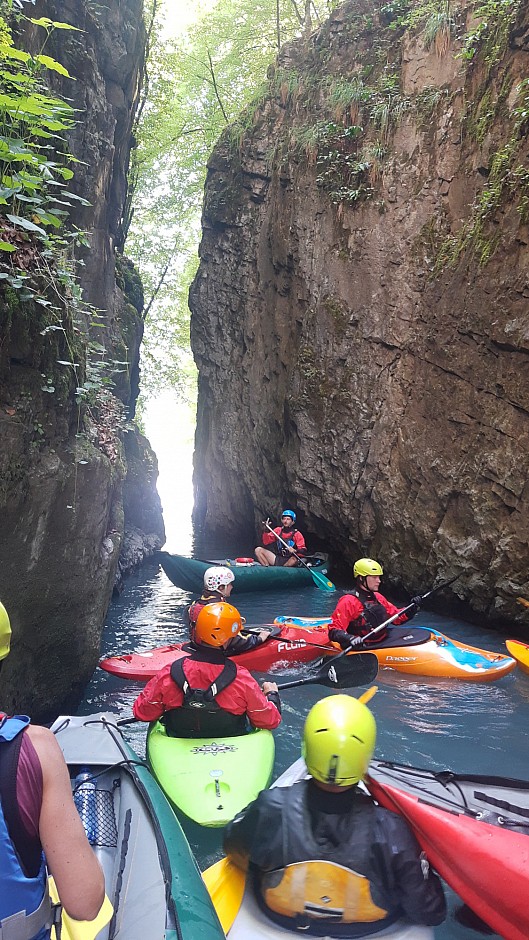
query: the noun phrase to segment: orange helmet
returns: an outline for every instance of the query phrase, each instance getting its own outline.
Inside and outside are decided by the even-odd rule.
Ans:
[[[195,640],[200,643],[204,643],[211,646],[220,647],[239,633],[242,627],[242,621],[241,616],[236,608],[225,601],[204,606],[198,616],[195,629]]]

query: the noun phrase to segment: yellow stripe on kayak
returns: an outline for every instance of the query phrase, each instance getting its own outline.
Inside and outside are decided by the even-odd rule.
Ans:
[[[245,890],[246,874],[232,862],[230,858],[224,857],[204,871],[202,875],[225,934],[231,927],[239,911]]]
[[[512,657],[515,658],[522,671],[529,674],[529,645],[526,644],[520,641],[512,640],[507,640],[506,643],[507,648]]]
[[[101,908],[96,918],[90,921],[77,921],[70,917],[63,909],[62,914],[62,921],[61,940],[94,940],[100,932],[111,920],[113,913],[113,907],[108,897],[105,894],[105,898]],[[49,879],[49,892],[53,903],[59,903],[59,898],[54,880],[51,876]],[[52,940],[56,940],[56,935],[54,927],[51,933]]]

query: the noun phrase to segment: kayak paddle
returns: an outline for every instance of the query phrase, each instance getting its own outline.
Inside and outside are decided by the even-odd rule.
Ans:
[[[386,627],[392,623],[401,616],[411,610],[416,605],[411,603],[405,607],[399,610],[395,614],[363,636],[355,636],[346,648],[334,658],[334,663],[349,652],[353,651],[356,647],[363,646],[363,644],[375,637]],[[421,596],[421,603],[430,596],[453,583],[460,576],[457,575],[448,581],[442,583]]]
[[[297,559],[299,563],[309,571],[316,586],[327,592],[334,592],[336,589],[334,584],[323,573],[319,572],[306,563],[297,553],[293,552],[292,553]],[[284,539],[276,533],[274,529],[265,520],[264,524],[269,531],[273,533],[277,540],[283,544],[288,549],[290,548]]]
[[[220,921],[223,930],[227,934],[233,923],[239,911],[245,890],[246,875],[229,857],[223,857],[202,873],[202,877],[205,883]]]
[[[328,658],[327,662],[319,668],[314,674],[295,680],[279,684],[278,691],[307,684],[317,684],[336,689],[345,689],[370,683],[376,676],[378,671],[378,659],[374,653],[363,652],[347,659],[342,659],[342,654]]]

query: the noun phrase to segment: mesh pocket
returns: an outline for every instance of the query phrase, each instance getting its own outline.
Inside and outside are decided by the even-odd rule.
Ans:
[[[81,786],[74,794],[74,802],[78,811],[89,841],[92,846],[109,847],[113,848],[117,846],[117,827],[114,809],[113,791],[93,789],[87,790]]]

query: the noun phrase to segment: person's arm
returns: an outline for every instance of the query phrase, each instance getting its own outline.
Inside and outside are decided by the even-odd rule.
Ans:
[[[328,629],[329,641],[338,643],[344,648],[353,639],[353,634],[348,634],[347,629],[350,622],[356,619],[363,609],[362,605],[358,599],[353,595],[344,595],[339,601],[334,611],[331,616],[331,623]]]
[[[297,554],[301,555],[305,555],[307,552],[306,545],[304,537],[300,531],[296,530],[294,534],[295,550]]]
[[[395,606],[380,593],[376,592],[375,596],[385,609],[387,613],[387,620],[403,609]],[[401,616],[396,618],[392,623],[397,626],[406,623],[414,617],[418,609],[417,605],[416,607]]]
[[[446,902],[441,881],[431,868],[415,837],[406,822],[395,814],[389,813],[388,824],[390,828],[389,837],[391,841],[394,879],[400,905],[409,919],[414,923],[429,926],[436,926],[442,923],[446,916]]]
[[[239,868],[245,871],[250,863],[258,867],[273,867],[281,863],[282,843],[282,829],[277,807],[281,805],[281,798],[275,789],[261,791],[257,798],[236,816],[224,829],[223,850]]]
[[[39,825],[39,834],[48,867],[54,878],[61,902],[68,914],[75,920],[91,920],[96,917],[105,897],[104,876],[100,865],[89,843],[82,823],[73,800],[69,773],[61,750],[52,732],[42,727],[30,726],[27,732],[38,756],[41,765],[43,781],[43,794]]]
[[[281,531],[281,527],[277,527],[271,532],[268,530],[263,531],[262,537],[263,545],[268,546],[276,541],[276,535],[279,535]]]
[[[150,722],[156,720],[162,716],[166,710],[177,707],[183,703],[183,694],[170,677],[170,665],[164,667],[158,674],[151,679],[140,693],[133,704],[133,714],[138,720]]]
[[[249,672],[243,667],[238,667],[238,678],[240,685],[240,689],[245,699],[245,709],[250,723],[256,728],[261,728],[273,730],[281,723],[281,712],[273,700],[275,697],[279,698],[275,683],[264,683],[264,688],[268,688],[269,699],[266,692],[262,691],[257,682]]]

